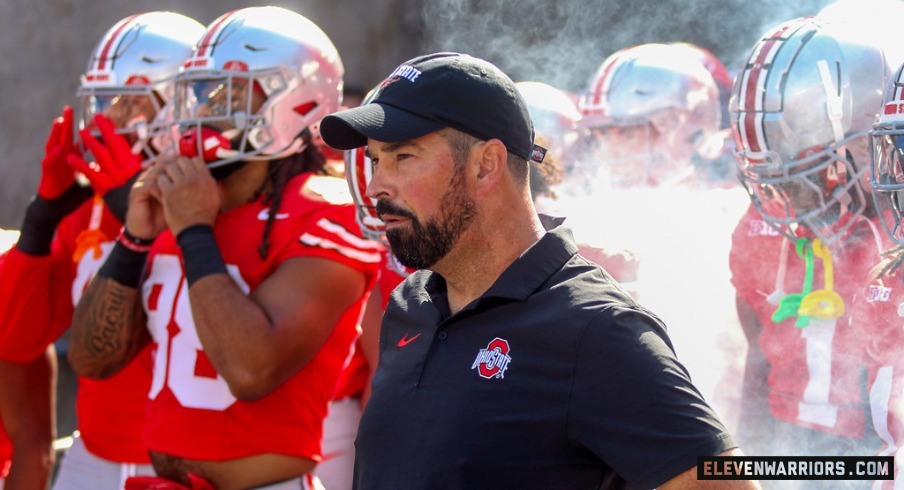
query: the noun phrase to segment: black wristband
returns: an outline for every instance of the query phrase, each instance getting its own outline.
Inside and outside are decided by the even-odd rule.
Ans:
[[[20,232],[17,248],[24,253],[35,256],[49,255],[51,244],[57,226],[66,216],[74,211],[85,201],[93,195],[93,190],[89,187],[84,187],[74,184],[58,197],[53,199],[46,199],[36,195],[28,205]]]
[[[97,276],[111,279],[125,286],[130,287],[137,288],[140,282],[148,254],[145,252],[136,252],[129,249],[118,241],[114,243],[112,251],[98,271]]]
[[[208,275],[224,273],[228,274],[226,266],[214,237],[212,228],[208,225],[193,225],[181,231],[177,237],[177,242],[182,251],[185,274],[189,287],[200,279]]]
[[[134,183],[141,172],[136,172],[133,176],[126,181],[123,185],[110,189],[107,193],[103,195],[103,200],[114,216],[121,222],[125,221],[128,204],[129,194]]]
[[[123,244],[127,248],[135,252],[144,253],[148,253],[154,241],[153,239],[141,239],[136,237],[129,233],[127,227],[123,225],[117,238],[117,241]]]

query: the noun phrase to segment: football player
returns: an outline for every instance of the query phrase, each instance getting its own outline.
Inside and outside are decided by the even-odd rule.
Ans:
[[[75,302],[109,250],[122,225],[129,181],[152,155],[165,150],[165,137],[151,143],[174,91],[173,78],[203,31],[203,25],[179,13],[160,11],[127,16],[109,28],[93,50],[79,88],[81,138],[74,139],[74,110],[68,106],[54,122],[46,147],[38,191],[26,213],[19,240],[3,261],[0,286],[0,359],[19,363],[42,353],[68,327]],[[80,377],[76,403],[79,430],[60,467],[54,488],[121,488],[125,476],[153,472],[141,436],[145,400],[150,381],[150,351],[146,351],[117,376],[101,382]],[[87,186],[76,183],[76,169],[91,185]]]
[[[904,267],[904,186],[904,88],[904,65],[896,70],[884,94],[878,120],[870,131],[871,166],[870,181],[877,217],[885,231],[883,249],[880,260],[872,270],[864,288],[855,295],[852,308],[856,313],[852,326],[864,339],[868,368],[869,398],[873,428],[883,442],[878,455],[895,457],[895,481],[882,481],[881,488],[892,488],[902,480],[901,473],[904,466],[900,460],[898,449],[904,442],[904,366],[901,353],[904,348]]]
[[[708,66],[705,61],[718,59],[704,56],[702,49],[688,43],[649,43],[621,49],[605,59],[591,79],[588,91],[580,100],[582,123],[591,152],[584,159],[594,161],[611,187],[653,187],[665,184],[688,183],[696,166],[703,166],[722,155],[726,134],[721,128],[722,111],[719,87],[713,73],[719,73],[719,65]],[[693,177],[698,180],[710,177],[705,173]]]
[[[174,120],[181,135],[179,157],[158,159],[132,188],[123,232],[76,308],[69,358],[77,372],[100,379],[114,374],[146,347],[153,346],[155,358],[144,437],[157,475],[173,484],[198,486],[201,480],[216,488],[308,488],[313,484],[312,471],[321,458],[322,424],[339,375],[357,334],[356,326],[380,262],[379,246],[360,236],[345,181],[325,175],[325,159],[313,143],[310,127],[340,106],[343,64],[331,40],[309,19],[280,7],[251,7],[228,12],[211,23],[178,77]],[[112,335],[119,341],[112,345],[104,341]]]
[[[731,103],[732,124],[736,141],[738,174],[750,197],[750,207],[733,232],[730,265],[739,319],[748,342],[739,438],[754,454],[845,455],[870,453],[877,441],[866,425],[868,401],[861,396],[864,364],[860,333],[846,326],[857,321],[851,308],[852,297],[862,285],[878,252],[880,239],[870,219],[875,211],[865,193],[869,159],[866,135],[881,105],[881,93],[891,72],[883,49],[858,37],[855,29],[816,18],[790,20],[764,33],[754,45],[735,82]]]

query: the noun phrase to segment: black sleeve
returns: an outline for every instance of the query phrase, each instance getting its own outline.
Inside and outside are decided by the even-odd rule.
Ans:
[[[727,430],[690,379],[689,373],[676,357],[661,320],[641,308],[620,307],[606,310],[587,326],[576,360],[572,401],[569,408],[569,438],[596,454],[633,487],[653,488],[695,466],[698,456],[718,454],[736,446]]]
[[[128,179],[123,185],[111,189],[102,197],[105,203],[115,217],[121,222],[125,222],[125,219],[127,211],[129,194],[132,187],[140,174],[140,172],[136,172],[133,176]]]
[[[84,187],[74,184],[56,199],[44,199],[37,194],[27,207],[17,247],[21,252],[34,256],[42,256],[50,253],[51,243],[58,224],[68,215],[76,210],[86,200],[93,196],[94,192],[90,187]]]

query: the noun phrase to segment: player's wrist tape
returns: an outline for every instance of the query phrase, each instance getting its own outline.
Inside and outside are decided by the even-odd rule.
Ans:
[[[58,224],[69,214],[79,207],[82,203],[93,195],[93,190],[89,187],[82,187],[78,184],[74,184],[56,199],[46,199],[36,195],[28,205],[20,232],[17,248],[28,255],[39,256],[50,254],[51,243]]]
[[[177,237],[177,242],[182,251],[186,277],[189,286],[206,276],[219,273],[227,274],[227,268],[214,237],[212,227],[208,225],[193,225],[181,231]]]
[[[145,264],[147,256],[147,252],[137,252],[129,249],[122,242],[117,240],[114,244],[112,251],[96,274],[100,277],[111,279],[125,286],[136,288],[138,287]]]
[[[147,253],[150,249],[154,239],[141,239],[134,236],[128,232],[127,228],[124,225],[121,229],[117,239],[119,243],[120,243],[131,251],[139,253]]]

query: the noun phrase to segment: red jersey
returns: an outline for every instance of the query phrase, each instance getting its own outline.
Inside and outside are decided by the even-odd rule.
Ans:
[[[6,432],[1,419],[0,421],[0,478],[4,478],[8,475],[11,463],[12,451],[12,445],[7,433]],[[4,251],[0,256],[0,270],[3,270],[3,263],[8,252],[9,251]]]
[[[0,340],[0,359],[13,362],[25,362],[38,356],[67,329],[72,315],[73,306],[69,289],[72,284],[72,273],[73,265],[71,257],[66,257],[57,238],[52,242],[50,255],[34,256],[26,254],[14,247],[6,252],[0,266]]]
[[[252,402],[237,401],[209,361],[199,340],[192,316],[180,249],[171,233],[165,232],[156,239],[148,256],[148,276],[141,285],[142,296],[155,351],[154,373],[145,435],[148,446],[154,450],[190,459],[220,461],[269,452],[319,460],[322,424],[340,372],[350,353],[367,295],[346,310],[323,346],[301,370],[262,399]],[[367,276],[367,291],[374,285],[380,261],[379,245],[361,237],[345,181],[303,173],[292,179],[285,187],[283,201],[270,233],[271,248],[266,259],[261,259],[258,252],[269,210],[258,200],[221,213],[214,226],[214,235],[230,276],[248,294],[272,274],[283,261],[297,257],[318,257],[336,261],[360,271]],[[335,182],[343,186],[342,204],[337,204],[339,189]]]
[[[864,356],[858,336],[850,326],[852,316],[851,301],[861,287],[878,253],[877,238],[867,219],[861,219],[848,237],[830,247],[834,274],[834,290],[845,303],[845,313],[839,318],[822,319],[811,316],[803,327],[795,314],[780,321],[772,320],[782,301],[788,302],[794,294],[802,294],[806,270],[806,260],[797,254],[796,245],[771,228],[751,205],[734,230],[730,255],[731,280],[738,294],[753,309],[762,328],[758,338],[758,344],[770,366],[767,382],[769,387],[768,399],[772,414],[778,419],[840,436],[858,438],[864,435],[866,400],[862,400],[859,371],[864,364]],[[824,260],[813,256],[812,291],[827,289]]]
[[[382,299],[381,306],[385,310],[392,292],[410,274],[414,272],[414,270],[406,268],[398,262],[398,259],[387,250],[384,249],[382,267],[379,281],[377,286],[380,290]]]
[[[358,348],[358,341],[351,359],[341,375],[334,399],[338,400],[353,396],[359,396],[365,389],[370,377],[370,368],[364,355],[362,349]],[[394,269],[390,260],[396,260],[383,248],[381,267],[376,287],[380,290],[382,303],[381,305],[384,310],[388,302],[390,293],[406,278]],[[401,269],[400,263],[396,265]]]
[[[0,283],[0,329],[0,359],[22,361],[36,357],[63,333],[70,324],[73,310],[86,287],[109,253],[122,225],[98,197],[84,203],[58,225],[49,256],[30,256],[13,248],[1,266],[3,279]],[[80,435],[88,450],[100,457],[113,462],[149,464],[150,460],[141,436],[147,394],[150,384],[150,352],[147,348],[137,359],[116,375],[102,381],[79,377],[76,407]]]
[[[868,367],[869,399],[873,424],[876,433],[884,443],[877,454],[884,456],[896,456],[898,450],[904,443],[904,346],[904,268],[899,268],[888,275],[871,277],[855,297],[853,307],[856,312],[852,326],[864,340]],[[894,481],[883,481],[881,488],[894,488]],[[898,462],[895,474],[901,480],[902,462]]]

